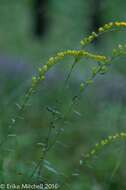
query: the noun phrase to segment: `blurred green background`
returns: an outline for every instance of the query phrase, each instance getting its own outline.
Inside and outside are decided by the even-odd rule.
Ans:
[[[14,128],[10,125],[14,120],[19,105],[30,83],[32,75],[36,73],[37,68],[45,64],[49,57],[54,55],[56,52],[68,49],[75,49],[79,48],[79,41],[101,25],[113,21],[126,21],[126,15],[125,11],[126,3],[124,0],[107,1],[95,0],[63,0],[65,1],[57,0],[33,0],[0,0],[0,97],[1,101],[0,106],[0,138],[2,142],[10,130],[11,131],[9,139],[2,145],[0,145],[0,183],[34,183],[39,184],[45,182],[62,184],[65,178],[72,175],[69,181],[61,189],[84,190],[126,190],[125,143],[121,142],[114,143],[105,148],[87,164],[78,167],[82,155],[89,151],[92,146],[103,138],[110,134],[115,134],[125,129],[126,117],[126,73],[125,58],[121,58],[115,61],[109,71],[106,75],[97,77],[94,85],[90,86],[74,106],[70,112],[68,112],[73,98],[78,94],[80,82],[89,76],[90,69],[94,63],[88,60],[80,61],[74,70],[67,85],[63,84],[66,78],[73,62],[72,58],[65,59],[47,73],[46,80],[40,87],[31,99],[24,114],[20,116]],[[111,49],[115,47],[119,44],[125,44],[126,38],[126,32],[119,32],[107,33],[94,43],[89,46],[88,50],[101,54],[110,55]],[[37,165],[43,153],[43,145],[47,140],[48,132],[51,127],[50,144],[55,143],[49,151],[44,160],[41,168]],[[61,119],[57,120],[57,117],[67,114],[65,121]],[[56,134],[61,131],[59,136]]]

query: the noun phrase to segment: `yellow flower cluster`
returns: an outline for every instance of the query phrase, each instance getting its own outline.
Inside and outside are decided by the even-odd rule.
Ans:
[[[101,140],[100,142],[95,144],[94,148],[91,149],[90,152],[85,155],[85,158],[91,158],[93,156],[101,149],[106,145],[107,145],[117,140],[122,140],[120,139],[126,140],[126,132],[120,132],[122,133],[118,133],[114,135],[109,136],[105,139]]]
[[[90,43],[100,35],[106,32],[112,30],[110,29],[114,29],[122,27],[126,27],[126,22],[111,22],[107,24],[106,24],[102,27],[99,28],[97,33],[93,32],[92,33],[91,35],[87,37],[80,41],[81,46],[85,46],[89,44]]]
[[[109,61],[107,57],[105,56],[93,54],[83,50],[68,50],[61,52],[57,53],[54,57],[50,57],[46,64],[43,66],[39,68],[38,69],[38,76],[33,76],[32,79],[32,84],[30,89],[28,93],[26,94],[27,98],[28,100],[28,98],[31,94],[31,92],[34,92],[40,81],[46,80],[45,79],[45,75],[47,71],[57,63],[63,59],[64,59],[65,56],[71,56],[77,58],[77,57],[80,58],[84,58],[91,59],[98,62],[104,64],[102,63],[107,63]],[[91,80],[86,80],[87,84],[90,84],[91,82]]]
[[[107,56],[106,58],[105,56],[92,54],[83,50],[65,50],[67,51],[60,52],[56,54],[56,56],[49,58],[49,59],[45,65],[38,69],[38,71],[39,77],[37,77],[33,76],[32,79],[32,86],[35,87],[38,82],[45,79],[45,75],[48,70],[54,65],[61,60],[64,59],[65,56],[69,56],[78,57],[82,58],[83,57],[94,60],[94,61],[103,62],[107,62],[108,60]]]
[[[114,25],[118,27],[126,27],[126,22],[115,22]]]

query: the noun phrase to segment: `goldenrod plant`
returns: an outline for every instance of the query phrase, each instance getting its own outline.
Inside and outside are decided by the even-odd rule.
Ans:
[[[87,79],[81,82],[80,85],[79,90],[81,95],[85,90],[85,88],[91,84],[93,84],[95,79],[99,74],[102,75],[109,71],[109,67],[116,57],[125,56],[126,54],[126,47],[125,43],[124,45],[119,44],[117,48],[114,48],[109,56],[98,54],[93,53],[88,51],[84,48],[88,45],[101,35],[102,35],[107,32],[111,32],[111,31],[115,30],[119,31],[126,28],[126,22],[111,22],[107,24],[106,24],[102,27],[99,28],[97,32],[92,32],[92,34],[85,38],[80,41],[80,45],[81,45],[80,49],[66,50],[59,52],[55,55],[49,58],[46,64],[45,64],[38,68],[36,75],[32,77],[31,85],[27,91],[26,92],[21,102],[18,107],[19,107],[19,111],[15,117],[11,120],[11,123],[12,127],[15,127],[18,120],[19,116],[23,114],[25,115],[24,113],[27,107],[27,105],[30,99],[37,90],[38,89],[40,84],[45,80],[46,80],[46,74],[49,70],[66,57],[70,57],[69,56],[74,58],[74,63],[72,64],[77,64],[80,60],[85,59],[89,59],[93,61],[95,63],[91,70],[90,75]],[[111,134],[107,137],[99,142],[95,144],[93,148],[87,152],[81,161],[81,164],[87,160],[91,159],[96,154],[107,145],[108,145],[118,140],[118,141],[122,140],[126,140],[126,132],[122,130],[122,132],[115,134],[116,135]],[[36,166],[33,170],[30,176],[32,179],[36,173],[40,174],[41,173],[43,169],[43,165],[46,159],[46,155],[55,144],[57,139],[59,138],[59,135],[61,131],[61,129],[59,129],[59,130],[55,137],[53,142],[49,143],[52,129],[53,122],[52,122],[50,127],[48,133],[46,141],[44,145],[40,143],[38,144],[42,147],[41,152],[41,156]],[[52,110],[52,108],[48,108],[49,111],[53,114],[54,118],[54,122],[60,120],[64,121],[66,116],[62,115],[61,113],[56,110]],[[4,141],[1,142],[1,147],[8,140],[11,134],[10,130],[7,135],[4,140]],[[64,187],[65,186],[61,184],[60,189]],[[55,174],[57,172],[53,169],[52,169]],[[64,177],[63,173],[60,175]],[[74,104],[71,105],[74,106]]]

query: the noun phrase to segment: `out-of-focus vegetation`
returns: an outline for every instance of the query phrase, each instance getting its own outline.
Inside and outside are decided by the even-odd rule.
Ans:
[[[51,70],[47,75],[47,79],[40,87],[31,99],[24,114],[21,115],[14,128],[9,124],[15,122],[14,119],[23,96],[29,85],[31,77],[39,66],[44,64],[50,56],[57,52],[68,48],[73,49],[79,46],[79,41],[90,32],[92,20],[92,1],[76,0],[62,1],[48,0],[47,19],[48,19],[47,28],[44,36],[40,39],[34,36],[33,29],[33,5],[31,0],[23,0],[19,1],[15,0],[1,0],[0,5],[0,87],[0,97],[1,101],[0,112],[0,138],[2,143],[8,132],[12,132],[9,138],[0,149],[1,154],[0,159],[0,183],[38,183],[45,181],[49,183],[63,183],[65,176],[73,175],[71,179],[62,189],[104,190],[102,189],[121,190],[126,189],[125,172],[125,144],[123,140],[112,144],[105,148],[85,166],[80,167],[80,171],[76,170],[77,166],[82,155],[88,152],[93,145],[110,134],[115,134],[118,132],[125,131],[126,115],[126,110],[125,106],[126,98],[126,93],[125,89],[126,85],[126,73],[125,58],[121,58],[116,60],[106,75],[98,77],[93,85],[88,88],[79,101],[70,112],[64,121],[59,120],[54,123],[55,112],[62,115],[68,112],[72,99],[76,96],[80,82],[88,76],[89,70],[94,63],[86,60],[81,61],[74,69],[67,86],[64,83],[73,62],[72,58],[65,59]],[[126,1],[106,1],[101,3],[102,8],[100,15],[102,24],[112,21],[121,21],[126,19],[125,10]],[[125,44],[125,37],[126,31],[121,32],[114,32],[106,34],[95,44],[90,45],[89,50],[98,53],[109,55],[112,48],[121,43]],[[49,128],[53,123],[52,131],[49,143],[54,142],[59,127],[62,131],[57,139],[55,144],[46,155],[43,168],[39,167],[41,176],[38,176],[38,170],[33,172],[40,159],[43,151],[42,145],[46,142]]]

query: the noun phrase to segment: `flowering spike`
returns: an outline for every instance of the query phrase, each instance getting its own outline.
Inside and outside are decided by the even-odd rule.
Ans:
[[[94,146],[85,156],[86,160],[88,158],[90,158],[95,155],[96,155],[99,150],[103,149],[103,147],[117,141],[118,140],[126,140],[126,132],[120,132],[122,133],[118,133],[114,135],[111,135],[110,137],[110,135],[104,139],[103,139],[99,142],[94,145]]]
[[[96,33],[93,32],[92,34],[85,38],[80,41],[81,46],[85,46],[89,44],[98,37],[102,34],[104,34],[104,33],[112,30],[112,29],[116,30],[117,29],[126,28],[126,22],[111,22],[107,24],[106,24],[98,29],[98,32]]]

